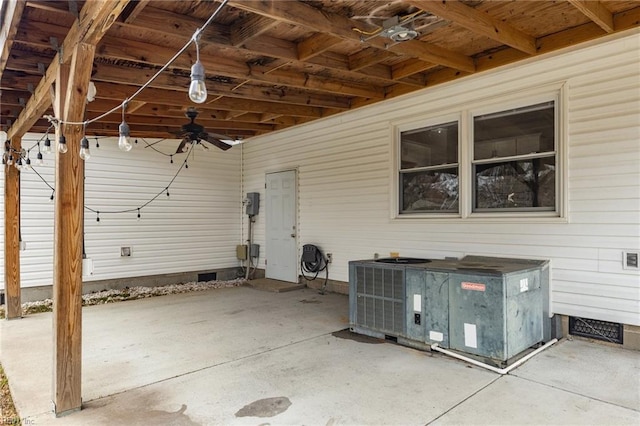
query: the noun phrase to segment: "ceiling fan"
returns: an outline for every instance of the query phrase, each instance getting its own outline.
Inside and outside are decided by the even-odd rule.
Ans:
[[[232,138],[224,135],[212,133],[207,133],[202,125],[195,123],[198,112],[194,108],[190,108],[185,112],[186,117],[190,119],[190,123],[185,124],[181,126],[181,130],[175,133],[178,136],[183,138],[177,149],[176,154],[187,152],[190,144],[197,143],[201,143],[205,141],[225,151],[233,146],[223,141],[224,140],[231,140]]]

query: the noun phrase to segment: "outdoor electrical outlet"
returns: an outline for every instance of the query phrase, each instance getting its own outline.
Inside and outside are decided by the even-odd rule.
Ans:
[[[327,263],[332,263],[332,253],[327,253],[326,255],[327,259]]]
[[[121,257],[129,257],[133,254],[132,253],[131,247],[121,247]]]

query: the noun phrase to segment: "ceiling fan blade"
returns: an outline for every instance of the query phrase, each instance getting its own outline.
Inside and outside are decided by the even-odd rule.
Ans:
[[[224,142],[220,139],[216,137],[210,135],[206,133],[201,133],[199,136],[200,139],[208,142],[220,149],[224,151],[225,151],[231,148],[233,146]]]
[[[147,144],[143,147],[146,148],[153,147],[155,145],[166,140],[166,138],[162,138],[164,139],[161,139],[151,143],[147,143],[145,140],[144,142]]]
[[[184,153],[184,149],[187,144],[187,143],[191,142],[191,138],[188,136],[187,136],[183,138],[178,147],[176,151],[176,154],[180,154]]]

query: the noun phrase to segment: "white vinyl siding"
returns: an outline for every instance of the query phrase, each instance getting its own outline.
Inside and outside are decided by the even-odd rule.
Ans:
[[[91,158],[86,162],[85,205],[100,212],[100,222],[96,222],[96,214],[85,210],[85,253],[94,263],[94,275],[84,277],[85,281],[121,278],[234,267],[239,266],[235,253],[235,246],[241,239],[240,148],[223,152],[213,147],[206,152],[195,146],[187,169],[183,169],[170,187],[170,198],[163,194],[140,211],[142,218],[138,221],[136,208],[153,197],[167,186],[185,158],[185,154],[174,156],[174,163],[170,164],[170,159],[155,152],[140,140],[129,153],[117,149],[117,138],[100,139],[100,149],[95,149],[95,139],[90,138]],[[53,217],[54,203],[48,199],[52,191],[32,172],[21,172],[21,222],[22,238],[26,243],[26,250],[21,252],[21,286],[26,287],[51,285],[53,260]],[[54,156],[44,155],[45,165],[36,169],[50,184],[54,184]],[[174,153],[179,141],[164,141],[153,146],[164,153]],[[26,134],[22,146],[28,149],[41,135]],[[128,258],[119,257],[121,246],[131,247],[133,255]],[[111,214],[107,212],[128,209],[135,211],[122,214]],[[32,165],[38,149],[31,151]],[[4,287],[4,274],[0,286]]]
[[[250,140],[244,146],[243,171],[243,191],[264,192],[265,173],[297,168],[299,191],[298,245],[315,244],[333,255],[330,279],[348,281],[348,261],[397,252],[404,256],[441,258],[446,256],[481,255],[552,259],[551,312],[640,325],[640,273],[622,268],[622,250],[640,250],[640,47],[638,30],[618,36],[458,80],[364,108]],[[395,220],[397,178],[394,170],[393,127],[455,113],[472,102],[494,104],[502,97],[531,96],[547,93],[561,86],[563,90],[560,147],[568,165],[559,177],[568,191],[561,202],[561,219],[528,217],[509,221],[477,215],[468,218],[416,219]],[[254,235],[257,243],[264,244],[264,217],[258,214]],[[468,147],[463,144],[462,159],[468,163]]]

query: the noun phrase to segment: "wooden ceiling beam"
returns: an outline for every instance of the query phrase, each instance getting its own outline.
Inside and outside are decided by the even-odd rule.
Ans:
[[[263,34],[279,23],[274,20],[258,15],[251,14],[230,28],[230,44],[235,47],[240,47],[248,41]]]
[[[404,78],[435,68],[437,65],[418,60],[413,59],[409,59],[402,62],[396,64],[392,66],[392,79],[397,80]]]
[[[303,40],[301,47],[296,43],[262,34],[260,36],[246,39],[241,47],[233,45],[233,40],[227,40],[223,37],[208,37],[204,45],[203,52],[209,48],[211,52],[215,52],[216,57],[220,57],[220,50],[225,51],[233,47],[242,56],[253,55],[263,56],[291,61],[292,66],[308,69],[309,64],[320,67],[318,73],[329,71],[321,68],[328,68],[332,71],[335,78],[347,81],[368,78],[371,85],[386,85],[391,84],[395,82],[375,75],[357,72],[358,69],[350,70],[348,57],[344,56],[341,60],[336,60],[337,55],[333,54],[329,57],[321,52],[308,52]],[[186,41],[189,34],[187,30],[202,23],[196,19],[162,10],[149,6],[136,22],[140,26],[161,36],[182,37],[182,41]],[[390,56],[396,56],[391,53],[376,48],[380,61]],[[258,14],[253,14],[249,16],[256,16],[277,24],[280,22]],[[165,22],[172,22],[174,26],[180,30],[180,35],[167,26]],[[342,38],[334,37],[333,43],[344,40]],[[115,29],[127,27],[123,24],[117,24]],[[148,49],[143,49],[141,55],[148,53]],[[236,25],[229,30],[232,34]],[[301,53],[306,60],[300,60]]]
[[[320,10],[300,1],[275,1],[267,2],[256,0],[231,0],[228,4],[236,8],[258,14],[293,25],[306,27],[315,31],[329,34],[349,40],[361,42],[360,35],[355,29],[366,32],[380,30],[377,26],[358,21],[352,20],[344,16]],[[365,43],[380,49],[398,52],[408,56],[469,72],[475,72],[475,65],[472,58],[440,47],[416,40],[412,40],[393,44],[388,40],[382,37],[368,38]]]
[[[392,57],[396,57],[396,54],[386,51],[380,51],[379,49],[371,47],[365,47],[365,48],[353,54],[348,57],[349,68],[355,71],[377,64]]]
[[[298,43],[297,46],[297,59],[301,61],[305,61],[324,52],[325,52],[334,46],[342,42],[342,39],[329,34],[319,33],[315,33],[315,34]]]
[[[340,96],[347,96],[382,97],[382,86],[377,87],[372,84],[360,84],[345,80],[329,78],[292,71],[286,72],[286,79],[283,83],[283,71],[272,72],[273,66],[269,68],[261,67],[254,67],[238,61],[212,54],[208,55],[208,48],[202,48],[200,58],[208,75],[219,75],[281,86],[283,85],[301,89],[314,90]],[[98,56],[102,58],[133,60],[153,65],[164,65],[164,61],[173,54],[171,49],[145,43],[129,41],[125,43],[111,37],[106,37],[100,46]],[[182,55],[172,64],[172,68],[180,68],[187,72],[190,70],[192,63],[189,57]],[[314,97],[313,93],[309,95],[310,99]],[[332,107],[341,107],[337,104]]]
[[[5,69],[8,58],[18,29],[18,25],[21,19],[25,5],[25,0],[5,0],[4,6],[2,10],[4,14],[2,17],[2,26],[0,29],[0,78],[1,78]]]
[[[290,104],[307,105],[345,109],[349,109],[349,99],[343,97],[314,94],[288,87],[273,87],[257,86],[231,81],[208,79],[207,83],[209,96],[227,96]],[[155,73],[155,69],[131,69],[105,64],[96,64],[94,68],[93,81],[119,84],[142,85]],[[187,96],[190,80],[190,76],[168,73],[163,73],[155,79],[149,87],[175,91],[174,96],[178,97],[183,96],[182,103],[190,103]],[[320,90],[325,89],[337,93],[338,89],[335,82],[329,82],[332,86],[321,86],[323,79],[310,78],[307,87]],[[365,88],[362,93],[371,94],[371,90]]]
[[[438,16],[446,20],[451,21],[473,32],[487,37],[526,53],[533,55],[537,53],[535,38],[498,19],[455,0],[427,1],[429,0],[410,0],[409,3],[418,8]]]
[[[577,0],[568,0],[572,5],[600,27],[601,28],[608,33],[613,33],[615,30],[613,15],[604,5],[601,1]]]
[[[206,114],[202,114],[197,117],[196,121],[207,128],[226,128],[234,130],[272,131],[274,126],[264,123],[250,123],[242,121],[226,120],[216,120],[208,119]],[[133,114],[126,114],[125,117],[127,124],[132,125],[164,126],[178,129],[183,125],[190,121],[185,117],[152,117]],[[120,124],[122,120],[122,116],[120,112],[107,115],[99,121],[103,123]],[[88,115],[89,120],[92,115]]]
[[[128,23],[133,22],[146,6],[149,4],[150,0],[132,0],[133,7],[131,9],[124,18],[121,22]]]
[[[41,79],[32,96],[16,121],[8,131],[9,138],[28,131],[31,126],[51,104],[51,99],[48,92],[55,79],[59,65],[68,61],[78,44],[83,43],[94,45],[101,39],[115,21],[129,0],[96,0],[85,3],[79,17],[69,31],[62,44],[60,52],[55,56],[46,71],[45,76]]]

